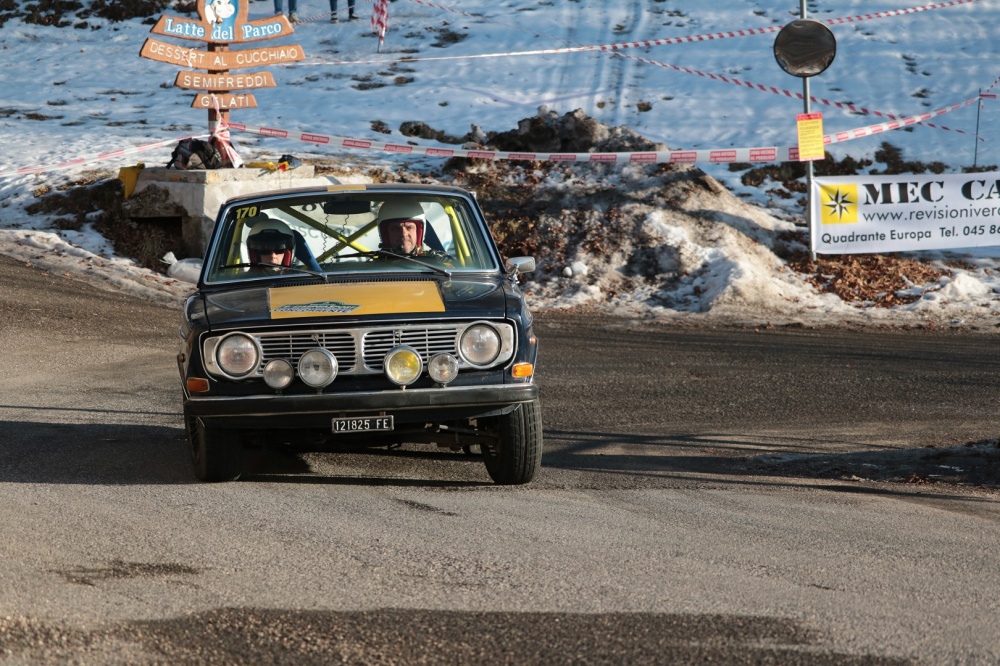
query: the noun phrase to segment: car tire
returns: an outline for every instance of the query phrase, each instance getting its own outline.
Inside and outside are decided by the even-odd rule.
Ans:
[[[202,420],[196,417],[186,417],[187,433],[190,448],[192,465],[196,478],[205,482],[235,481],[240,477],[242,470],[242,444],[240,435],[237,431],[206,427]]]
[[[543,437],[540,401],[536,399],[531,402],[521,404],[511,412],[498,418],[499,443],[495,446],[483,447],[484,462],[489,475],[494,482],[500,485],[515,485],[526,484],[532,480],[541,466]]]

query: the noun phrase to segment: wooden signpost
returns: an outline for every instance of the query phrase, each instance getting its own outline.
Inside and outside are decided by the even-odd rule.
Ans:
[[[257,103],[253,93],[236,92],[276,86],[271,72],[229,73],[234,70],[299,61],[306,57],[300,45],[233,50],[228,49],[232,45],[290,36],[295,29],[283,14],[252,20],[247,19],[249,0],[197,0],[198,19],[163,15],[151,30],[152,34],[206,43],[206,51],[152,38],[146,39],[140,52],[140,57],[207,72],[184,71],[177,74],[174,87],[203,91],[195,96],[192,107],[208,109],[209,130],[214,131],[220,120],[228,123],[230,108],[256,108]]]

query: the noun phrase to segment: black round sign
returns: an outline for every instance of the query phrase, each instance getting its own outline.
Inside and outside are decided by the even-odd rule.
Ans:
[[[789,74],[804,78],[820,74],[832,64],[836,54],[836,41],[832,32],[824,23],[809,19],[798,19],[784,26],[779,32],[774,43],[774,53],[779,66]]]

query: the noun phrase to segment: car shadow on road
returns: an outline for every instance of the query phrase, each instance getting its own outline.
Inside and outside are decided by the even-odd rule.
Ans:
[[[0,449],[0,482],[13,483],[95,484],[179,484],[193,482],[182,429],[164,426],[125,424],[88,424],[0,421],[0,428],[5,433],[3,445]]]
[[[0,453],[0,483],[35,483],[101,485],[199,484],[193,475],[184,431],[179,427],[125,424],[88,424],[0,421],[0,427],[5,434]],[[369,450],[362,454],[347,451],[317,454],[309,457],[323,462],[315,469],[303,455],[280,451],[247,450],[242,481],[306,484],[448,488],[463,488],[494,485],[484,476],[481,457],[434,448],[426,450]],[[362,458],[368,461],[384,461],[377,470],[369,462],[359,463]]]
[[[580,432],[564,430],[547,431],[543,470],[596,474],[617,475],[628,485],[654,485],[683,479],[724,483],[778,484],[781,479],[795,479],[794,483],[840,481],[858,492],[911,492],[919,488],[1000,491],[1000,447],[997,440],[981,440],[958,446],[871,449],[862,445],[838,442],[838,448],[851,450],[833,451],[818,441],[787,438],[762,443],[760,438],[741,438],[732,434],[700,432],[663,435]]]
[[[815,482],[830,490],[879,493],[981,489],[994,492],[1000,490],[1000,452],[996,440],[984,440],[955,447],[855,450],[832,453],[802,441],[771,442],[764,447],[758,439],[742,441],[731,434],[691,433],[664,435],[581,432],[547,429],[542,471],[535,486],[604,483],[597,477],[614,477],[613,487],[659,487],[683,482],[768,485]],[[197,484],[191,470],[184,432],[178,427],[126,424],[82,424],[0,421],[5,437],[0,452],[0,483],[111,484]],[[492,487],[479,457],[445,450],[408,450],[322,453],[306,458],[281,452],[248,451],[243,481],[297,484],[457,488]]]

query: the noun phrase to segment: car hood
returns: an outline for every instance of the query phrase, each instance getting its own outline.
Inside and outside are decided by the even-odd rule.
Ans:
[[[499,278],[454,280],[381,280],[360,282],[261,287],[203,293],[205,312],[209,326],[214,329],[258,324],[291,323],[308,319],[344,322],[373,319],[465,317],[500,318],[505,316],[505,296]]]

